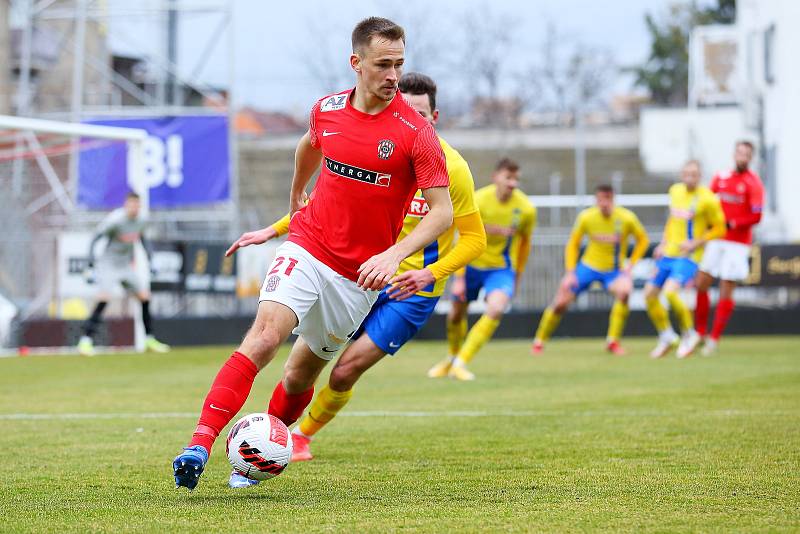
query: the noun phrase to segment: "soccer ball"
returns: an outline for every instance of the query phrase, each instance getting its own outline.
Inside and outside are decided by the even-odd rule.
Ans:
[[[232,426],[227,437],[226,452],[229,460],[234,469],[245,477],[255,480],[265,480],[277,476],[284,470],[291,460],[293,445],[291,434],[286,426],[280,419],[265,413],[255,413],[244,416]]]

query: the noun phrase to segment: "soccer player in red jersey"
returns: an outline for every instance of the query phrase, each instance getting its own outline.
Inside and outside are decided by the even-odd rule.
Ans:
[[[749,254],[752,242],[752,229],[761,220],[763,204],[763,185],[758,175],[749,168],[753,153],[753,144],[748,141],[740,141],[736,144],[734,156],[736,169],[715,175],[709,187],[718,195],[726,219],[727,233],[722,239],[713,240],[707,244],[696,280],[697,292],[695,314],[695,327],[698,334],[694,347],[706,336],[710,306],[708,292],[714,278],[720,279],[720,293],[711,333],[705,340],[703,355],[711,355],[716,352],[719,340],[734,309],[733,293],[736,286],[747,277],[749,270]]]
[[[402,28],[387,19],[372,17],[358,23],[352,33],[353,52],[349,60],[357,76],[356,88],[322,98],[312,108],[308,130],[298,144],[291,190],[289,238],[278,249],[262,288],[256,319],[244,340],[218,373],[205,400],[198,423],[189,444],[173,463],[176,485],[195,488],[217,435],[244,405],[258,371],[268,364],[292,331],[299,335],[270,401],[268,411],[290,426],[301,414],[313,397],[313,384],[330,357],[336,354],[359,326],[377,298],[379,290],[390,283],[402,260],[433,241],[452,224],[452,207],[448,191],[449,181],[443,152],[433,127],[396,93],[404,59],[405,36]],[[405,239],[397,241],[409,203],[420,188],[431,210]],[[321,171],[313,191],[313,201],[305,205],[305,188],[321,164]]]

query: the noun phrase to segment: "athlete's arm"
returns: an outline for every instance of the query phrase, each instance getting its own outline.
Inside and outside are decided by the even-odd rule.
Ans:
[[[633,224],[632,233],[636,242],[630,257],[624,271],[629,273],[634,265],[643,257],[646,252],[649,245],[649,238],[642,224],[638,219],[634,219]]]
[[[89,268],[93,267],[95,262],[95,258],[94,249],[96,245],[105,235],[101,233],[96,233],[93,238],[89,246],[88,263]]]
[[[391,281],[403,259],[432,242],[453,223],[452,204],[447,186],[422,189],[422,194],[430,209],[417,226],[403,239],[385,251],[368,259],[358,269],[359,277],[357,281],[358,285],[364,289],[372,289],[377,290],[382,288]]]
[[[580,215],[572,230],[565,248],[565,269],[568,274],[574,272],[577,266],[579,254],[580,254],[580,244],[585,233],[583,222]]]
[[[537,222],[537,213],[535,207],[527,222],[521,230],[521,236],[516,258],[516,264],[514,265],[515,275],[515,287],[519,288],[519,282],[529,259],[531,248],[531,237]]]
[[[321,150],[312,143],[312,133],[310,129],[306,134],[303,135],[298,143],[295,155],[295,165],[290,196],[290,216],[300,209],[305,205],[306,193],[306,188],[312,177],[321,164],[322,154]]]
[[[95,260],[94,250],[97,243],[104,237],[110,237],[115,226],[116,226],[117,222],[116,212],[112,212],[107,215],[96,229],[89,247],[89,252],[88,256],[89,268],[93,267]]]
[[[231,255],[239,249],[250,245],[254,245],[262,244],[272,239],[288,233],[290,217],[288,213],[286,215],[271,225],[263,229],[243,233],[229,248],[225,254],[226,257]]]
[[[152,245],[148,239],[142,234],[140,237],[140,241],[145,252],[148,263],[152,260]]]
[[[759,182],[753,182],[748,183],[747,200],[747,204],[750,209],[748,212],[731,218],[727,220],[727,227],[734,229],[746,229],[759,223],[762,217],[763,199],[763,185]]]
[[[709,226],[701,236],[681,244],[681,250],[686,253],[689,253],[700,247],[704,246],[708,241],[724,237],[727,229],[725,217],[718,199],[714,196],[705,206],[706,216],[709,222]]]
[[[486,247],[486,236],[480,213],[476,211],[470,214],[454,218],[454,225],[459,233],[459,238],[452,249],[437,261],[422,269],[406,271],[392,280],[392,287],[387,290],[387,295],[397,300],[404,300],[430,284],[443,279],[456,271],[464,268],[467,264],[481,255]]]
[[[667,242],[667,235],[669,226],[671,219],[669,215],[667,221],[665,224],[661,237],[660,241],[653,251],[653,259],[659,259],[663,256],[664,252]]]
[[[703,238],[706,242],[712,240],[724,237],[727,228],[725,216],[718,198],[714,197],[709,203],[709,220],[711,225],[707,230]]]
[[[527,264],[530,255],[531,245],[531,233],[526,233],[521,236],[521,238],[518,249],[516,265],[514,266],[516,287],[518,288],[519,282]]]
[[[565,247],[565,274],[561,282],[561,288],[568,289],[577,286],[577,280],[575,272],[579,258],[580,252],[580,244],[585,234],[585,230],[583,218],[579,215],[571,232]]]

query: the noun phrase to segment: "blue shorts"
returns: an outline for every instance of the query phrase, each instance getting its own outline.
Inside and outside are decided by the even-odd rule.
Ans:
[[[619,270],[615,269],[608,271],[597,271],[587,266],[583,263],[579,262],[576,268],[575,273],[577,280],[577,286],[572,288],[572,292],[577,295],[589,288],[589,286],[595,282],[600,282],[606,291],[610,284],[616,279],[619,274]]]
[[[678,282],[682,286],[693,279],[698,269],[698,264],[688,258],[677,258],[663,257],[657,261],[656,265],[658,269],[656,273],[650,281],[655,286],[661,288],[668,279],[672,279]]]
[[[386,294],[386,288],[379,295],[377,300],[355,335],[352,339],[357,339],[364,331],[374,343],[387,354],[393,355],[407,342],[416,335],[419,330],[427,321],[433,312],[439,297],[427,297],[415,295],[403,301],[391,300]]]
[[[468,301],[473,301],[477,299],[480,289],[483,288],[486,295],[498,290],[502,291],[512,298],[515,290],[515,274],[513,270],[509,268],[493,269],[479,269],[466,266],[466,297]]]

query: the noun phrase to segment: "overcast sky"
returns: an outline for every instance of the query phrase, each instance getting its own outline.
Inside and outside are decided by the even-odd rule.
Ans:
[[[443,95],[458,93],[466,81],[456,73],[465,48],[460,22],[466,11],[481,12],[487,8],[492,16],[512,21],[514,40],[504,65],[508,77],[526,65],[536,53],[548,21],[556,26],[565,41],[579,41],[588,47],[608,50],[618,66],[639,63],[648,55],[649,40],[644,23],[645,12],[663,13],[672,0],[560,0],[556,1],[534,0],[406,0],[398,2],[368,0],[335,2],[318,0],[295,2],[260,0],[232,0],[234,7],[235,88],[239,102],[269,109],[303,110],[325,92],[319,69],[342,74],[347,86],[352,83],[346,72],[350,48],[349,38],[352,27],[358,20],[371,15],[387,16],[407,28],[408,69],[427,70],[436,77]],[[222,15],[211,13],[182,13],[179,35],[179,67],[185,77],[199,67],[198,78],[212,85],[227,86],[229,81],[229,41],[225,33],[213,39]],[[109,34],[115,52],[137,55],[164,52],[157,49],[163,38],[157,18],[150,16],[127,15],[112,17]],[[217,43],[206,64],[199,61],[209,41]],[[109,0],[111,11],[130,4],[119,0]],[[615,84],[614,91],[624,91],[631,83],[624,80]],[[426,51],[415,51],[414,43],[424,45]],[[142,4],[158,4],[159,0],[141,0]]]

